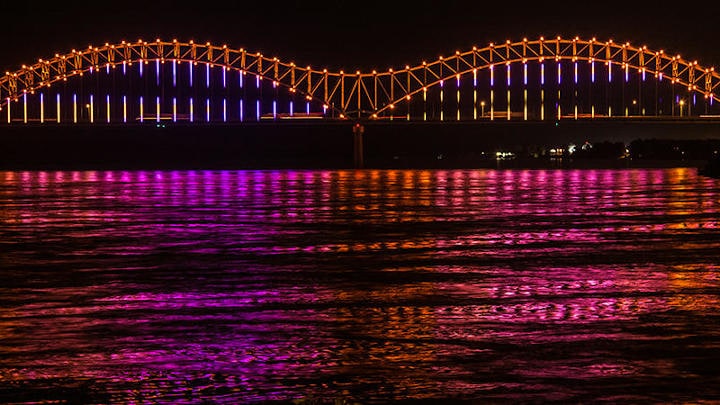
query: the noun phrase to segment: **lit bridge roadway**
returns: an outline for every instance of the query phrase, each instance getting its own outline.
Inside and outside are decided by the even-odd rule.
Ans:
[[[334,121],[343,119],[393,121],[529,121],[711,118],[720,115],[718,95],[720,76],[714,69],[666,52],[626,43],[558,37],[490,44],[417,64],[370,72],[336,72],[304,66],[240,49],[203,43],[156,40],[105,44],[54,56],[0,76],[0,125],[46,124],[142,124],[179,122],[204,124],[292,120]]]

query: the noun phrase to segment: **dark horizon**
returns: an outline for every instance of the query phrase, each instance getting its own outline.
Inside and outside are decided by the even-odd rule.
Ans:
[[[5,6],[4,51],[0,57],[0,71],[13,70],[54,54],[110,42],[163,39],[194,40],[198,42],[211,42],[261,52],[300,64],[339,70],[367,70],[417,64],[423,60],[493,42],[562,36],[626,42],[668,52],[709,67],[720,64],[720,48],[709,45],[709,39],[714,33],[712,22],[719,14],[709,6],[704,7],[701,20],[695,14],[671,12],[652,6],[603,3],[602,9],[581,10],[574,6],[555,3],[555,7],[505,4],[466,4],[459,2],[420,1],[411,3],[351,2],[344,1],[304,3],[300,2],[235,4],[205,3],[201,6],[187,7],[161,1],[147,4],[141,9],[125,3],[80,2],[51,5],[39,10],[30,4],[12,4]]]

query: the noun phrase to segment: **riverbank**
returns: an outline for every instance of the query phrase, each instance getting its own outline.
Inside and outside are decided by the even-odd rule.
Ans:
[[[406,122],[384,123],[366,123],[363,138],[363,168],[626,168],[635,167],[701,167],[720,150],[720,122],[676,124],[660,122],[640,123],[631,122],[493,123],[426,123]],[[160,169],[341,169],[355,167],[352,122],[313,123],[283,123],[232,125],[177,125],[167,124],[139,126],[28,126],[19,125],[0,127],[0,169],[11,170]]]

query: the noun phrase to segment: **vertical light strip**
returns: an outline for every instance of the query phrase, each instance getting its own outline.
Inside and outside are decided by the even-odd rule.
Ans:
[[[41,124],[44,123],[44,94],[42,93],[40,93],[40,122]]]
[[[511,93],[509,87],[507,90],[507,120],[509,121],[511,118]]]
[[[460,122],[460,76],[458,73],[456,76],[457,94],[456,98],[457,104],[457,109],[456,120]]]
[[[124,94],[123,97],[123,123],[127,123],[127,98]]]
[[[560,85],[561,83],[562,78],[561,69],[561,64],[562,63],[558,62],[557,67],[557,84]]]
[[[490,90],[490,119],[491,121],[494,120],[494,90]]]
[[[77,123],[77,95],[75,94],[73,94],[73,123]]]
[[[423,89],[423,105],[426,106],[427,96],[427,89],[425,86]],[[427,119],[427,109],[428,108],[424,107],[423,114],[423,121],[426,121]]]
[[[56,95],[56,121],[57,123],[61,123],[61,100],[60,95],[58,92]]]
[[[27,112],[27,93],[23,93],[23,121],[26,125],[28,121]]]
[[[443,106],[444,96],[444,82],[442,79],[440,82],[440,120],[443,121],[444,119],[444,110]]]
[[[89,110],[90,116],[90,122],[93,123],[94,123],[94,98],[93,94],[90,94],[90,101],[89,106],[90,112]]]
[[[577,84],[578,84],[578,63],[576,62],[574,62],[574,83]]]
[[[173,122],[177,122],[177,98],[175,97],[173,97]]]
[[[473,119],[477,121],[477,69],[473,69]]]
[[[206,122],[210,122],[210,102],[209,98],[206,98]]]
[[[256,121],[260,122],[261,116],[261,109],[260,100],[256,98]],[[256,89],[260,90],[260,77],[259,75],[255,75],[256,83]]]
[[[206,63],[206,88],[209,88],[210,86],[210,64],[208,63]]]
[[[160,102],[160,97],[158,96],[156,96],[156,122],[158,123],[160,122],[161,112],[160,114],[161,109]]]
[[[190,122],[194,122],[194,108],[193,99],[191,96],[189,99],[189,118]]]
[[[141,95],[139,98],[140,122],[143,123],[144,121],[144,107],[143,98]]]
[[[106,122],[109,123],[110,123],[111,119],[111,113],[110,100],[110,96],[108,93],[106,96]]]

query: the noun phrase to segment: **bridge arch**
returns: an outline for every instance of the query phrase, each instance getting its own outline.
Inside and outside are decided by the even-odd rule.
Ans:
[[[443,109],[443,85],[456,80],[458,120],[460,116],[461,92],[478,92],[478,75],[484,75],[490,98],[506,90],[507,119],[515,112],[511,106],[511,93],[528,89],[528,68],[542,71],[542,77],[535,75],[543,92],[543,107],[545,103],[544,85],[549,91],[559,90],[555,101],[558,119],[562,103],[568,103],[561,93],[561,78],[574,68],[576,85],[579,71],[592,75],[590,80],[595,84],[595,74],[607,74],[606,86],[628,87],[630,72],[634,75],[649,76],[657,82],[668,82],[672,89],[682,89],[712,105],[719,101],[720,74],[714,70],[684,59],[680,56],[623,43],[608,41],[540,37],[536,39],[490,44],[413,66],[379,72],[335,72],[304,67],[256,52],[205,43],[155,40],[106,44],[55,56],[0,76],[0,108],[7,107],[10,121],[10,102],[90,72],[139,63],[205,64],[209,68],[218,68],[252,75],[323,106],[323,111],[336,110],[338,118],[392,118],[395,110],[405,103],[407,110],[407,119],[411,118],[410,104],[421,93],[426,100],[428,92],[439,91],[441,118]],[[511,89],[510,80],[518,75],[518,65],[524,73],[524,83]],[[493,82],[504,66],[506,86]],[[471,103],[476,111],[479,103],[476,94]],[[558,78],[552,83],[549,72],[553,69]],[[472,75],[473,85],[461,85],[461,81],[468,81]],[[613,74],[626,77],[624,81],[613,78]],[[638,94],[642,95],[642,86],[640,82]],[[608,111],[613,107],[607,101]],[[563,89],[567,93],[573,89]],[[555,114],[548,111],[547,116]]]

